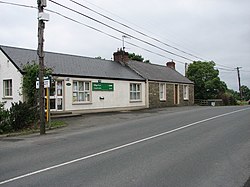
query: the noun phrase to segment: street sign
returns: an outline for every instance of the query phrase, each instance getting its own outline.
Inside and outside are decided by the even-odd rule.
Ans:
[[[50,88],[50,79],[48,77],[44,77],[44,88]],[[37,77],[38,80],[36,82],[36,89],[39,89],[39,80]]]
[[[93,81],[92,86],[92,90],[95,91],[114,91],[114,84],[112,83],[102,83],[98,82],[94,83]]]

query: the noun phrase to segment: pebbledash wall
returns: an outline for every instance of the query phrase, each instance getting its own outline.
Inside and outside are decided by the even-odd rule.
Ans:
[[[145,108],[146,106],[145,94],[146,86],[145,82],[135,81],[115,80],[99,79],[77,78],[78,77],[70,78],[58,77],[57,80],[63,80],[63,93],[64,91],[63,98],[63,110],[69,111],[82,110],[105,110],[112,109],[112,111],[116,110],[127,109],[134,109]],[[74,81],[89,82],[90,84],[89,101],[83,102],[77,102],[73,100],[74,94]],[[139,84],[141,87],[140,100],[130,100],[130,84]],[[99,83],[109,83],[113,84],[113,90],[109,91],[99,91],[93,90],[93,84]]]
[[[173,106],[190,106],[194,104],[194,85],[192,84],[171,83],[163,82],[158,82],[150,81],[149,84],[149,107],[152,108],[157,108]],[[160,99],[160,84],[165,84],[165,97],[164,99]],[[186,98],[184,98],[184,92],[183,94],[184,89],[184,85],[187,86],[188,86],[188,97]],[[178,93],[175,93],[175,85],[178,85]],[[175,94],[177,94],[178,99],[176,102],[175,99]]]
[[[9,108],[11,107],[11,103],[14,102],[23,101],[23,99],[21,87],[22,78],[23,76],[22,75],[10,60],[0,51],[0,81],[0,101],[4,103],[5,103],[5,108]],[[12,93],[11,96],[6,96],[4,88],[4,82],[10,80],[11,80]]]

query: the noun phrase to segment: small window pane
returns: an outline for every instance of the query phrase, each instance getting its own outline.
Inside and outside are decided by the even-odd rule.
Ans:
[[[84,91],[84,82],[79,82],[79,91]]]
[[[137,84],[137,91],[140,91],[140,84]]]
[[[139,100],[140,98],[140,92],[137,92],[136,95],[136,99]]]
[[[75,91],[79,90],[77,88],[77,82],[74,81],[73,84],[73,90]]]
[[[90,86],[88,85],[90,85],[87,81],[85,84],[85,91],[89,91],[90,90]]]
[[[79,92],[79,100],[77,101],[84,101],[84,93],[83,92]]]
[[[78,101],[77,97],[78,99],[78,93],[77,92],[73,92],[73,102],[77,102]]]

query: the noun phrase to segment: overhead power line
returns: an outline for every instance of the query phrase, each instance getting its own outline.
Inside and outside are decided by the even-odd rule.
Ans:
[[[115,36],[103,31],[92,26],[90,26],[74,19],[64,15],[56,11],[51,10],[47,9],[45,10],[52,13],[53,13],[65,18],[66,19],[67,19],[76,23],[84,26],[91,29],[101,33],[110,37],[117,40],[121,41],[123,40]],[[170,60],[174,59],[172,58],[171,58],[156,52],[150,50],[142,47],[131,42],[125,41],[124,42],[130,45],[141,49],[153,54],[157,55],[161,57],[166,58]],[[174,61],[180,63],[182,64],[184,64],[186,63],[176,60]]]
[[[171,45],[161,41],[158,39],[142,32],[127,25],[121,22],[107,16],[84,5],[73,0],[68,0],[80,6],[97,14],[111,21],[121,25],[144,36],[153,40],[162,44],[166,46],[174,49],[178,51],[188,55],[194,57],[198,59],[205,60],[202,58],[197,56],[180,49]]]
[[[220,64],[216,63],[217,66],[222,66],[220,67],[226,68],[232,70],[235,68],[227,66]]]
[[[0,1],[0,3],[11,5],[22,7],[28,8],[39,9],[37,7],[33,6],[20,4],[8,2],[2,1]]]
[[[229,71],[234,72],[235,70],[236,69],[231,69],[218,67],[217,66],[214,68],[226,71]]]
[[[76,23],[84,26],[88,28],[96,31],[112,38],[117,40],[121,41],[123,40],[115,36],[101,30],[96,28],[83,23],[74,19],[64,15],[65,14],[62,14],[57,11],[51,10],[46,8],[45,10],[52,13],[56,14],[64,18]],[[171,60],[174,58],[171,58],[156,52],[150,50],[142,47],[138,45],[131,43],[133,42],[124,41],[128,44],[135,47],[139,48],[148,52],[159,56],[167,59]],[[0,1],[0,3],[2,3],[17,6],[21,7],[37,9],[37,7],[33,6],[26,5],[14,3],[4,2],[5,1]],[[174,61],[182,64],[186,64],[185,63],[177,60]]]
[[[124,34],[122,35],[126,35],[136,40],[151,46],[158,49],[175,56],[182,58],[186,60],[193,61],[192,59],[186,57],[175,53],[168,50],[162,48],[158,46],[146,41],[132,35],[115,28],[94,18],[91,17],[80,12],[66,6],[52,0],[48,0],[51,2],[55,4],[71,11],[83,16],[107,27],[118,32]]]
[[[128,20],[123,17],[122,17],[117,14],[115,14],[115,13],[103,8],[103,7],[97,5],[92,2],[91,2],[87,0],[81,0],[103,11],[120,19],[128,23],[129,23],[134,26],[138,28],[146,31],[151,34],[158,36],[156,37],[161,37],[165,40],[166,40],[174,44],[175,45],[176,45],[190,51],[189,54],[190,52],[191,54],[193,53],[194,55],[195,52],[191,50],[178,44],[178,43],[172,41],[168,39],[163,37],[164,36],[160,36],[160,35],[148,30],[148,29],[142,27],[132,22],[130,21],[132,20]],[[200,60],[204,60],[206,59],[202,59]]]
[[[74,22],[82,25],[96,31],[106,35],[112,38],[117,40],[122,41],[121,39],[108,33],[96,28],[83,23],[76,20],[67,16],[56,11],[55,11],[48,9],[44,9],[47,11],[58,15],[64,17],[64,18]],[[146,51],[164,58],[166,58],[170,60],[174,60],[176,62],[183,64],[185,64],[185,62],[179,61],[161,54],[150,50],[142,47],[140,46],[127,41],[125,41],[126,43],[130,45],[141,49]],[[27,8],[37,9],[37,7],[28,5],[21,4],[8,2],[4,1],[0,1],[0,3],[16,6]],[[220,64],[216,63],[216,66],[222,66],[216,68],[227,71],[235,71],[234,68]],[[250,71],[244,70],[240,70],[243,72],[250,72]],[[128,35],[130,34],[124,33],[125,34],[133,38],[135,37]],[[187,60],[192,61],[191,59],[188,59],[184,58]],[[220,68],[223,67],[225,68]],[[50,1],[52,0],[48,0]],[[54,3],[56,3],[55,1]]]

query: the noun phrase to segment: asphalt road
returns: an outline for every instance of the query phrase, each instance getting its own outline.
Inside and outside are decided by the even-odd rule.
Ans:
[[[62,186],[97,186],[120,186],[153,187],[157,186],[184,187],[242,187],[250,175],[250,107],[244,106],[242,107],[194,107],[172,108],[131,112],[89,115],[77,118],[65,119],[70,125],[66,128],[48,132],[46,136],[32,135],[0,139],[0,186]]]

